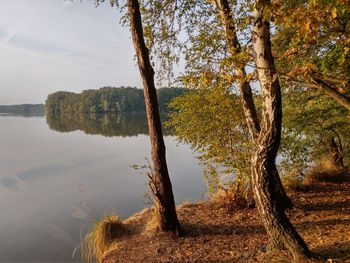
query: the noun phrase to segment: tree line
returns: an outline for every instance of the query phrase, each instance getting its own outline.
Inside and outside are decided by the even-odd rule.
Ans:
[[[45,109],[47,113],[65,114],[68,113],[127,113],[138,112],[145,112],[145,105],[143,91],[142,89],[138,89],[134,87],[105,87],[98,89],[83,90],[80,94],[76,93],[61,91],[48,95],[45,105]],[[158,88],[157,92],[159,99],[159,107],[161,112],[165,113],[169,111],[168,105],[171,99],[187,92],[187,89],[175,88]]]

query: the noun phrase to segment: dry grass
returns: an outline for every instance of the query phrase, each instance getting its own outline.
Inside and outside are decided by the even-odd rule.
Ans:
[[[344,169],[340,169],[333,166],[329,159],[320,160],[316,165],[309,168],[306,173],[304,177],[296,173],[292,173],[282,177],[282,181],[283,185],[287,191],[292,192],[305,192],[310,190],[313,188],[318,187],[320,183],[339,183],[350,182],[350,178],[349,171]]]
[[[249,192],[250,190],[242,184],[233,184],[220,189],[212,196],[212,199],[219,208],[223,208],[230,212],[250,208],[254,208],[255,204],[252,193]]]
[[[281,178],[282,182],[283,185],[286,190],[290,192],[304,192],[308,190],[309,190],[310,186],[307,184],[305,184],[304,180],[302,177],[293,175],[289,175]]]
[[[309,184],[309,185],[322,182],[340,183],[350,181],[350,177],[347,170],[342,169],[338,169],[332,165],[332,164],[329,160],[325,159],[319,162],[313,167],[309,169],[306,173],[304,180],[305,184]]]
[[[102,263],[131,262],[167,262],[178,263],[191,262],[204,263],[219,262],[223,263],[234,262],[294,262],[286,252],[279,253],[266,252],[267,239],[266,234],[262,226],[256,209],[237,210],[230,212],[213,201],[204,201],[200,203],[181,205],[178,209],[178,215],[184,234],[176,238],[165,235],[148,235],[146,229],[147,222],[152,219],[152,210],[146,210],[126,221],[133,224],[142,224],[144,230],[138,234],[127,236],[123,244],[109,249],[102,258]],[[350,262],[350,183],[338,184],[321,183],[317,188],[312,188],[306,192],[291,193],[291,198],[296,207],[288,213],[291,220],[314,254],[316,258],[309,262]]]
[[[152,235],[157,233],[159,229],[158,226],[159,226],[157,214],[155,209],[152,209],[150,212],[148,219],[146,225],[145,223],[144,233],[147,233],[148,235]]]
[[[237,194],[237,192],[231,189],[221,189],[213,196],[213,200],[216,204],[218,206],[225,209],[229,212],[232,212],[236,210],[244,209],[249,207],[249,203],[247,199],[244,196]]]
[[[99,263],[102,256],[109,248],[114,241],[119,238],[123,236],[128,235],[132,233],[131,229],[125,224],[115,215],[106,215],[103,219],[97,222],[89,232],[83,239],[81,248],[82,252],[82,259],[90,263],[94,262],[95,257]]]

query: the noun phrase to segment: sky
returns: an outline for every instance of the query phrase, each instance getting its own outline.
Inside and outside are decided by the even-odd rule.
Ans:
[[[127,28],[123,28],[119,23],[120,13],[106,3],[96,8],[93,0],[74,1],[66,0],[0,0],[0,104],[44,103],[47,95],[59,90],[78,92],[86,89],[97,88],[104,86],[134,86],[141,87],[141,81],[134,57],[134,51],[130,34]]]

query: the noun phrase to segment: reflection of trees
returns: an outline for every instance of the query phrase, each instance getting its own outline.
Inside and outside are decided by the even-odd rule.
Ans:
[[[141,134],[148,134],[147,121],[146,115],[141,113],[139,114],[84,114],[80,113],[72,114],[55,114],[47,112],[46,119],[48,126],[49,124],[50,129],[61,132],[69,132],[77,130],[81,130],[87,134],[99,134],[107,137],[120,136],[124,137],[131,136],[135,136]],[[169,130],[164,130],[164,134],[170,135]]]
[[[17,105],[0,105],[0,113],[4,113],[11,114],[19,116],[26,116],[37,115],[42,116],[44,113],[44,105],[42,104],[21,104]]]
[[[43,113],[0,113],[1,118],[2,117],[11,116],[17,117],[30,118],[39,117],[43,117],[46,115]]]

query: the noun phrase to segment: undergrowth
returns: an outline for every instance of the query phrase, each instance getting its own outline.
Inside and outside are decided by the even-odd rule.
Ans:
[[[305,175],[295,173],[291,173],[287,175],[282,177],[282,182],[284,186],[288,191],[299,192],[306,191],[313,187],[315,187],[320,183],[340,183],[349,182],[350,180],[349,170],[347,169],[335,167],[330,161],[326,159],[321,159],[323,160],[318,161],[315,165],[309,168],[305,173]]]
[[[213,195],[213,199],[217,205],[226,209],[230,212],[242,209],[251,208],[255,206],[255,204],[251,190],[249,186],[246,182],[244,184],[237,181],[235,183],[226,185],[225,187],[222,187]]]
[[[130,234],[131,230],[126,225],[122,223],[118,216],[114,215],[106,215],[103,219],[97,222],[83,238],[81,246],[82,258],[86,262],[90,263],[94,262],[95,258],[99,263],[104,252],[108,250],[111,244],[119,237]]]
[[[348,181],[350,181],[349,171],[347,169],[334,167],[330,161],[325,160],[321,162],[319,162],[314,166],[309,169],[306,173],[304,180],[306,184],[311,184],[319,182],[323,182],[340,183]]]

